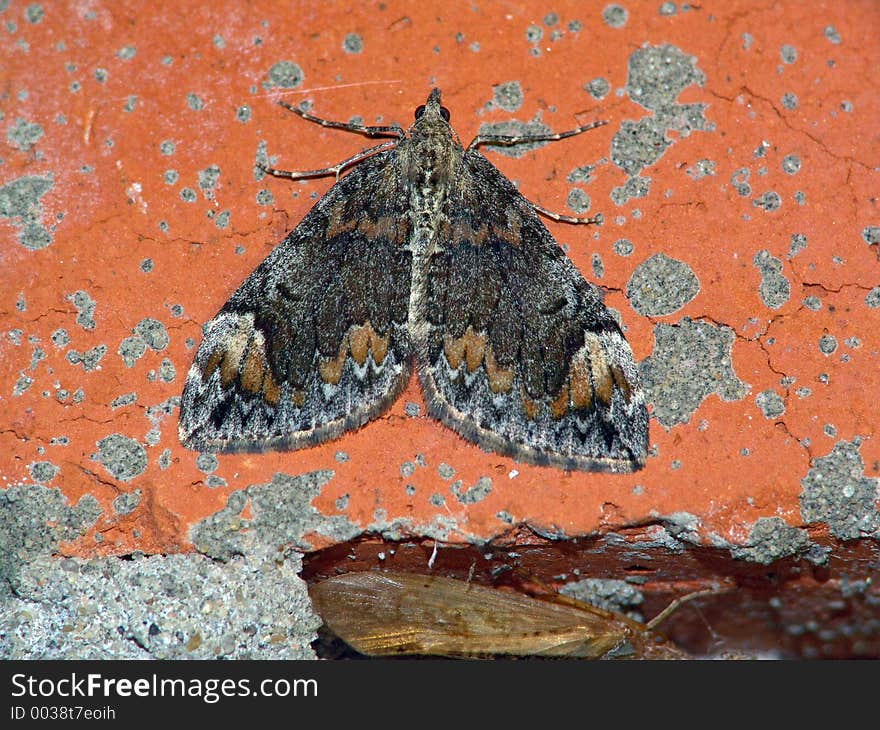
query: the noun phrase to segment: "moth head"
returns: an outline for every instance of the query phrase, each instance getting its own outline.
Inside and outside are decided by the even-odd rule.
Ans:
[[[441,93],[439,89],[433,88],[426,102],[426,103],[417,107],[414,114],[415,120],[418,121],[424,117],[426,113],[430,114],[439,115],[447,124],[450,120],[450,115],[449,110],[440,104],[440,99]]]

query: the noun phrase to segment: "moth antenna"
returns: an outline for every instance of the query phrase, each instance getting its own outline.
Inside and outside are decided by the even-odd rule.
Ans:
[[[698,598],[710,595],[716,595],[727,592],[730,588],[724,588],[716,587],[708,589],[696,591],[674,599],[667,607],[656,616],[645,624],[646,630],[652,631],[683,605]]]

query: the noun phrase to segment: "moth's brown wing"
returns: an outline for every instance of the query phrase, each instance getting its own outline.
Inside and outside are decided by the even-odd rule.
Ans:
[[[448,656],[561,656],[600,657],[627,638],[630,632],[627,624],[614,620],[615,614],[599,610],[585,611],[446,578],[397,573],[360,572],[342,575],[317,583],[309,591],[317,612],[332,631],[359,652],[370,655],[416,654]]]
[[[181,402],[179,437],[186,446],[204,451],[229,450],[293,449],[332,438],[345,430],[357,427],[384,411],[404,387],[410,371],[410,347],[406,333],[412,255],[405,249],[409,236],[408,202],[397,172],[397,150],[389,150],[365,160],[332,187],[299,224],[252,273],[204,329],[204,337],[188,375]]]
[[[451,179],[445,217],[430,264],[426,307],[427,341],[416,343],[417,365],[429,412],[475,444],[528,462],[574,469],[622,472],[642,468],[646,457],[648,417],[631,349],[597,291],[568,260],[527,202],[498,170],[476,151],[467,151]]]

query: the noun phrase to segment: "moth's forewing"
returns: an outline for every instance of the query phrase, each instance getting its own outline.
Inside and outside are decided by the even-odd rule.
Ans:
[[[408,381],[411,368],[410,346],[406,330],[411,255],[405,247],[410,226],[406,213],[408,197],[393,174],[395,150],[378,153],[355,168],[332,187],[287,237],[273,250],[208,323],[181,395],[179,437],[185,446],[203,451],[259,451],[275,449],[297,449],[332,439],[375,418],[391,405]]]
[[[597,659],[627,640],[633,631],[625,617],[598,609],[588,611],[441,577],[429,577],[412,574],[363,572],[347,574],[328,579],[311,587],[310,594],[317,611],[331,630],[359,652],[370,655],[416,654],[465,657],[497,655],[520,656],[572,656]]]
[[[435,248],[426,260],[422,309],[426,313],[422,327],[412,333],[418,373],[428,412],[480,447],[531,463],[573,470],[624,472],[644,467],[648,438],[648,413],[631,349],[599,293],[567,259],[531,205],[499,170],[476,150],[456,148],[459,159],[444,183],[444,225],[437,226]]]

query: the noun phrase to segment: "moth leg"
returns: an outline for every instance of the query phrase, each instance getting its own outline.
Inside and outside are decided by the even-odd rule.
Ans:
[[[573,224],[601,224],[605,218],[600,214],[590,217],[575,217],[557,213],[550,211],[535,203],[529,200],[529,204],[539,213],[551,219],[562,222]]]
[[[326,127],[346,130],[367,135],[372,137],[379,136],[393,136],[401,140],[404,136],[404,131],[398,125],[384,126],[367,126],[344,122],[331,121],[320,118],[309,113],[284,101],[278,101],[279,105],[300,116],[304,119]]]
[[[606,125],[608,121],[598,121],[567,131],[553,134],[539,135],[506,135],[484,134],[478,135],[468,146],[467,150],[474,149],[479,146],[485,144],[512,145],[545,141],[555,141],[574,136],[593,129]]]
[[[381,150],[395,145],[397,141],[391,140],[360,152],[330,167],[305,171],[292,171],[282,170],[266,166],[261,163],[256,163],[256,167],[266,173],[277,177],[295,180],[304,178],[324,176],[333,174],[338,181],[340,173],[343,169],[364,159]]]

